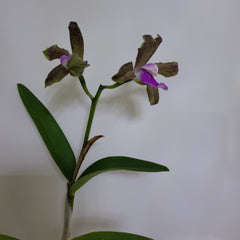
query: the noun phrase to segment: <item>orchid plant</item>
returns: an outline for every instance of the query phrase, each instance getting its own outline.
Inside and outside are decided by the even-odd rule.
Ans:
[[[159,100],[159,89],[168,90],[167,85],[156,80],[158,74],[168,77],[175,76],[178,72],[178,62],[160,63],[147,63],[155,52],[163,39],[158,35],[155,39],[150,35],[143,35],[144,43],[139,47],[134,68],[132,62],[125,63],[112,78],[115,83],[108,85],[104,85],[100,84],[95,95],[92,95],[87,86],[87,83],[83,75],[85,68],[89,66],[88,62],[84,60],[84,41],[80,30],[76,22],[70,22],[69,27],[70,40],[72,51],[71,55],[67,50],[54,45],[42,51],[48,60],[60,59],[60,63],[50,71],[45,81],[45,87],[50,86],[64,79],[68,74],[78,78],[81,85],[84,91],[91,102],[83,143],[79,150],[80,154],[77,160],[66,137],[54,118],[44,105],[40,101],[27,87],[20,83],[17,85],[20,97],[27,110],[35,124],[53,159],[66,180],[67,188],[64,213],[64,223],[62,235],[62,240],[126,240],[149,240],[150,238],[131,233],[117,232],[109,231],[93,232],[79,236],[71,237],[70,222],[74,206],[75,193],[92,178],[106,171],[121,170],[148,172],[161,172],[170,171],[167,167],[156,163],[134,158],[127,156],[110,156],[97,160],[80,174],[79,171],[84,160],[89,150],[97,140],[104,135],[90,136],[90,133],[97,104],[104,89],[114,89],[131,81],[135,82],[146,87],[148,98],[151,106],[157,104]],[[15,238],[0,234],[0,240],[18,240]]]

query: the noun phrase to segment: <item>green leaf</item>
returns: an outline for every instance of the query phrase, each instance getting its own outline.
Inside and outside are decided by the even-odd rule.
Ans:
[[[93,232],[71,239],[74,240],[154,240],[143,236],[130,233],[118,232],[104,231],[100,231],[98,232]]]
[[[67,139],[59,126],[54,118],[44,105],[37,99],[31,91],[22,84],[18,84],[17,86],[21,98],[27,110],[35,124],[52,157],[63,174],[70,182],[76,165],[76,160],[74,154],[70,145]]]
[[[19,240],[19,239],[12,237],[6,235],[0,234],[0,240]]]
[[[92,178],[102,173],[107,171],[118,170],[127,170],[131,171],[150,172],[155,172],[168,171],[170,170],[166,167],[162,165],[155,163],[147,161],[129,157],[123,156],[110,156],[112,157],[107,157],[99,160],[94,163],[90,166],[83,172],[75,183],[71,186],[70,191],[70,195],[74,195],[75,192],[87,182]]]

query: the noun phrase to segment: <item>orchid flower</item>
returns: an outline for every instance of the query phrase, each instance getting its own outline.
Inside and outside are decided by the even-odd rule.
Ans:
[[[60,59],[60,64],[54,68],[52,70],[48,75],[45,81],[45,87],[49,86],[55,83],[60,81],[66,76],[69,74],[73,76],[80,77],[83,73],[84,69],[88,66],[89,66],[88,62],[83,60],[84,48],[84,44],[82,35],[77,23],[75,22],[71,22],[70,21],[68,29],[69,27],[70,41],[72,50],[72,54],[71,54],[66,50],[57,46],[58,45],[54,45],[44,50],[43,52],[45,56],[48,60]]]
[[[155,52],[162,41],[162,39],[158,34],[155,39],[150,35],[144,35],[143,38],[144,41],[140,48],[138,48],[138,52],[134,68],[133,67],[133,63],[129,62],[125,64],[119,69],[118,73],[113,76],[112,80],[119,83],[123,83],[129,80],[133,80],[138,83],[142,85],[146,85],[147,92],[150,104],[153,105],[158,103],[159,99],[159,93],[158,88],[162,88],[164,90],[168,90],[168,87],[163,83],[158,83],[155,77],[159,74],[164,75],[162,76],[168,77],[175,76],[178,72],[178,63],[176,62],[160,63],[162,62],[156,63],[147,63],[152,56]]]

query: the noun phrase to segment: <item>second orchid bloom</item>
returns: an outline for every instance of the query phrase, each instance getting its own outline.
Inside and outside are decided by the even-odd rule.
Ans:
[[[155,39],[150,35],[144,35],[143,37],[144,41],[140,48],[138,48],[138,52],[134,68],[132,61],[125,64],[119,69],[118,73],[113,76],[112,80],[119,83],[122,83],[131,79],[138,83],[146,86],[149,101],[151,105],[157,104],[159,100],[159,93],[158,88],[162,88],[164,90],[168,90],[168,87],[163,83],[158,83],[155,77],[159,74],[164,75],[162,76],[168,77],[175,76],[178,72],[178,63],[176,62],[160,63],[162,62],[156,63],[147,63],[152,56],[155,52],[162,41],[162,39],[158,34]]]

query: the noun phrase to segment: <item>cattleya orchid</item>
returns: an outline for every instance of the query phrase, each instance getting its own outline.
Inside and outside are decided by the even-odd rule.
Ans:
[[[144,172],[165,172],[170,170],[167,167],[153,162],[121,155],[117,156],[110,156],[99,159],[79,174],[83,163],[89,150],[98,139],[103,137],[103,135],[99,135],[91,137],[91,131],[96,108],[101,95],[104,89],[114,89],[132,80],[142,85],[146,85],[148,97],[151,105],[157,104],[159,100],[159,87],[166,91],[168,88],[164,83],[160,83],[156,80],[156,76],[160,74],[166,77],[171,77],[178,73],[178,62],[158,63],[147,63],[162,41],[159,35],[154,39],[151,35],[143,35],[144,42],[139,49],[134,68],[132,62],[125,63],[112,78],[116,82],[109,85],[99,85],[95,95],[92,95],[83,76],[84,69],[88,66],[88,62],[83,60],[84,50],[84,44],[81,32],[76,22],[70,22],[69,26],[70,40],[72,51],[71,55],[67,50],[54,45],[42,51],[48,60],[60,59],[60,63],[48,75],[45,81],[46,87],[60,81],[68,74],[78,78],[85,94],[90,98],[89,113],[84,136],[83,141],[79,149],[79,157],[76,159],[73,151],[65,135],[55,119],[47,109],[29,89],[22,84],[18,83],[18,88],[19,94],[26,108],[37,128],[48,150],[60,171],[66,179],[67,189],[65,184],[65,194],[64,221],[62,235],[62,240],[93,239],[109,239],[154,240],[143,236],[129,233],[108,231],[92,232],[76,237],[72,238],[70,226],[71,218],[74,208],[74,199],[77,191],[91,179],[101,173],[113,170],[124,170]],[[0,240],[5,239],[17,239],[0,234]]]
[[[66,50],[57,46],[58,45],[54,45],[44,50],[43,52],[45,56],[48,60],[60,59],[60,64],[53,69],[52,70],[48,75],[45,81],[45,87],[49,86],[53,84],[62,80],[65,76],[69,74],[76,77],[80,77],[83,73],[84,69],[88,66],[89,66],[88,62],[83,60],[84,48],[84,44],[82,35],[77,23],[75,22],[71,22],[70,21],[68,29],[69,27],[70,41],[72,50],[72,54],[71,54]]]
[[[147,92],[150,104],[153,105],[158,103],[159,99],[159,93],[158,88],[162,88],[164,90],[168,90],[168,87],[163,83],[158,83],[155,78],[159,74],[164,75],[162,76],[168,77],[175,76],[178,72],[178,63],[176,62],[160,63],[162,62],[156,63],[147,63],[152,56],[155,52],[162,41],[162,39],[158,34],[155,39],[150,35],[144,35],[143,37],[144,41],[140,48],[138,48],[138,53],[136,59],[135,65],[133,68],[133,63],[129,62],[125,64],[119,69],[118,73],[113,76],[112,80],[119,83],[123,83],[130,80],[133,80],[138,83],[147,86]]]

